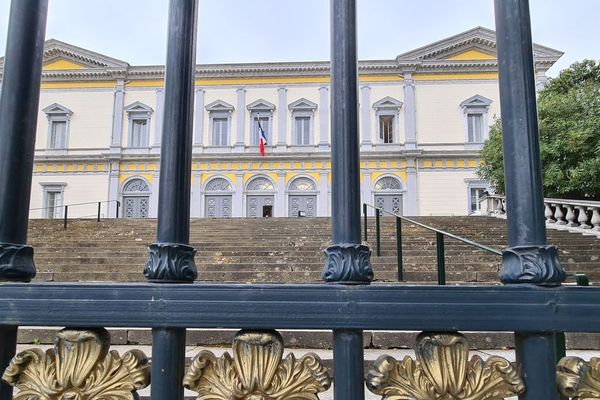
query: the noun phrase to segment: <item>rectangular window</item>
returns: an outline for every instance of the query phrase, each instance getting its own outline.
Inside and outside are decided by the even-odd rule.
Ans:
[[[135,147],[139,148],[148,146],[148,119],[132,119],[132,130],[130,147]]]
[[[258,121],[260,121],[260,124],[265,133],[267,140],[267,144],[270,144],[271,140],[270,129],[270,117],[255,117],[253,120],[252,135],[250,144],[255,146],[259,144],[259,139],[260,135],[258,127]]]
[[[228,118],[213,118],[212,127],[213,145],[218,146],[228,146]]]
[[[482,188],[470,188],[470,213],[478,212],[481,210],[479,200],[483,194],[484,189]]]
[[[310,119],[312,118],[308,117],[295,117],[295,140],[294,144],[299,145],[303,145],[310,144]]]
[[[394,115],[383,115],[379,117],[379,129],[380,143],[394,143]]]
[[[46,201],[45,205],[46,215],[47,218],[51,219],[62,218],[63,198],[63,192],[56,190],[51,190],[47,191],[45,197]]]
[[[468,134],[468,142],[473,143],[483,143],[483,114],[467,114]]]
[[[67,146],[66,142],[67,128],[67,121],[51,121],[50,135],[49,146],[50,149],[65,149]]]

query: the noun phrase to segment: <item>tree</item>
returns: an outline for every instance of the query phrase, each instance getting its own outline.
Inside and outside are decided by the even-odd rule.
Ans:
[[[539,93],[538,104],[539,130],[544,192],[546,197],[594,200],[600,200],[600,63],[592,60],[584,60],[561,72],[557,78],[551,80]],[[504,193],[504,174],[502,150],[502,135],[501,124],[499,120],[490,127],[490,135],[483,148],[482,155],[483,163],[477,172],[480,177],[489,181],[494,189],[499,193]]]

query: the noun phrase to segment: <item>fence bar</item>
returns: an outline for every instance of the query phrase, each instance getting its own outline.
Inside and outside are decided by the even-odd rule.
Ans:
[[[367,210],[367,204],[365,203],[363,203],[363,213],[364,219],[363,223],[364,235],[364,239],[365,243],[368,239],[367,228],[368,221]]]
[[[508,235],[508,248],[503,251],[503,261],[500,277],[503,283],[514,283],[559,284],[565,280],[565,274],[557,257],[557,247],[546,245],[546,236],[536,101],[534,65],[528,0],[495,0],[495,13],[499,71],[500,94],[502,118],[504,160],[506,191]]]
[[[180,399],[184,399],[184,389],[182,383],[185,366],[185,353],[186,329],[160,328],[154,328],[152,331],[152,374],[151,399],[169,400]]]
[[[376,231],[376,253],[378,257],[381,256],[381,246],[380,217],[380,211],[379,209],[375,209]]]
[[[437,261],[437,265],[438,285],[446,285],[445,255],[445,251],[444,236],[441,232],[436,232],[436,243]]]
[[[67,229],[68,219],[68,205],[65,205],[64,207],[63,224],[63,228],[66,229]]]
[[[333,337],[334,341],[333,353],[334,363],[334,400],[353,400],[364,399],[364,374],[363,347],[363,330],[343,330],[339,329],[334,331]]]
[[[98,202],[97,218],[97,222],[100,222],[101,212],[101,202]]]
[[[119,211],[120,205],[120,201],[117,201],[116,203],[116,207],[115,218],[118,219],[119,217]]]
[[[397,281],[404,281],[403,274],[403,264],[402,241],[402,221],[400,217],[396,217],[396,240],[397,262]]]
[[[558,395],[556,389],[556,370],[554,342],[554,335],[543,333],[515,333],[516,356],[517,364],[521,366],[521,375],[523,378],[526,389],[525,393],[519,396],[519,400],[557,399]]]
[[[26,246],[35,141],[40,89],[46,19],[48,4],[48,0],[18,0],[11,3],[0,103],[0,261],[0,280],[28,281],[35,276],[35,268],[33,258],[33,248]]]

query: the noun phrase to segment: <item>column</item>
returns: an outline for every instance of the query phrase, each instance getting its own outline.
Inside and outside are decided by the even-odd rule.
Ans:
[[[235,151],[239,152],[243,152],[245,148],[245,141],[244,137],[245,127],[245,88],[237,88],[237,98],[236,119],[237,129],[236,134]]]
[[[278,88],[278,132],[277,147],[283,150],[287,149],[286,148],[286,136],[287,114],[287,88]]]
[[[111,153],[121,153],[123,130],[123,118],[124,96],[124,80],[118,80],[115,89],[114,94],[113,117],[113,124],[111,142]]]
[[[155,135],[154,139],[153,150],[155,149],[159,150],[162,138],[162,134],[164,109],[164,88],[156,88],[156,100]]]
[[[411,72],[404,72],[404,102],[405,124],[405,149],[416,149],[417,145],[416,134],[416,118],[415,95],[415,87]]]
[[[329,189],[328,180],[328,172],[320,172],[319,187],[318,216],[330,216],[329,208],[329,198],[328,187]]]
[[[2,92],[0,96],[0,173],[0,280],[30,281],[36,273],[33,257],[33,248],[27,245],[27,235],[37,119],[39,103],[45,29],[48,4],[48,0],[20,0],[11,2],[4,67]],[[0,328],[0,372],[5,370],[16,351],[17,334],[18,326],[5,326]],[[0,400],[12,400],[12,387],[0,381]]]
[[[331,126],[332,192],[332,245],[326,249],[327,260],[322,275],[323,281],[341,284],[369,284],[373,278],[373,273],[370,263],[370,248],[361,244],[361,228],[360,177],[358,123],[358,72],[356,38],[356,0],[331,0],[331,101],[332,122]],[[364,400],[364,391],[363,331],[359,329],[335,329],[333,333],[334,369],[334,398],[348,400]]]
[[[204,104],[204,90],[202,89],[196,88],[195,93],[195,107],[194,130],[194,146],[203,146],[203,138],[204,134],[203,129],[204,125],[204,111],[205,113]]]
[[[111,160],[109,164],[109,188],[108,199],[109,201],[107,209],[108,209],[108,213],[107,218],[113,218],[117,217],[117,201],[120,201],[119,190],[119,174],[120,160],[116,159],[117,160]],[[119,211],[120,214],[122,212],[122,208]]]
[[[275,197],[274,202],[275,202],[274,207],[274,217],[283,217],[287,216],[287,211],[285,205],[286,187],[285,176],[285,172],[278,172]]]
[[[418,209],[418,196],[417,173],[417,164],[415,159],[408,159],[407,162],[408,164],[406,169],[407,175],[406,190],[403,214],[407,216],[416,216],[419,214]]]
[[[558,259],[557,248],[546,244],[543,194],[536,103],[535,81],[529,8],[528,0],[495,0],[495,12],[503,138],[508,234],[508,248],[504,250],[500,278],[503,283],[549,285],[559,285],[566,277]],[[519,396],[519,400],[531,400],[545,398],[557,398],[554,352],[554,334],[546,332],[515,332],[516,354],[527,391]]]
[[[329,135],[330,118],[329,114],[330,110],[329,101],[329,90],[327,86],[323,86],[319,88],[319,125],[320,135],[319,150],[329,150],[330,134]]]
[[[234,192],[232,198],[232,217],[243,217],[245,213],[244,210],[244,190],[243,173],[236,173],[236,178],[234,184]]]
[[[362,150],[370,150],[372,147],[371,135],[372,137],[371,128],[371,119],[370,106],[371,102],[370,97],[370,86],[362,86],[361,89],[361,102],[360,100],[361,114],[360,121],[361,123],[360,136],[362,139],[361,144]]]

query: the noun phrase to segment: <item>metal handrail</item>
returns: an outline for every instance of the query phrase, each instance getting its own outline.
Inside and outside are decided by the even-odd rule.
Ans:
[[[70,207],[74,206],[87,205],[91,204],[108,203],[115,202],[120,203],[120,201],[118,200],[106,200],[104,201],[98,201],[79,203],[67,204],[63,205],[59,205],[51,207],[30,208],[29,211],[34,211],[48,209],[57,208],[61,208],[66,206]]]
[[[119,200],[105,200],[107,201],[90,202],[80,203],[76,203],[63,205],[59,205],[51,207],[31,208],[30,211],[51,209],[64,208],[63,215],[62,220],[63,218],[63,226],[65,230],[68,225],[68,213],[69,207],[93,204],[97,204],[97,211],[96,218],[97,222],[100,222],[101,216],[101,207],[102,203],[107,203],[116,202],[115,218],[118,218],[119,214],[120,202]]]

